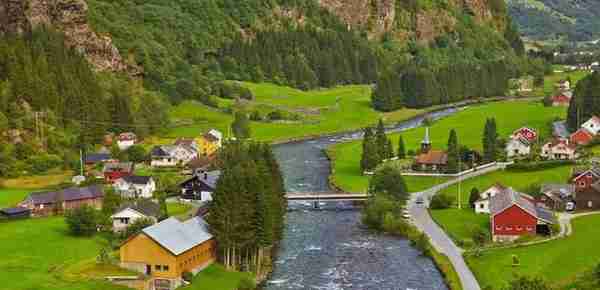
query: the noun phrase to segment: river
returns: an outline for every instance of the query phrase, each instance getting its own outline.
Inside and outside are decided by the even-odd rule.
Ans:
[[[264,289],[271,290],[294,289],[355,289],[359,290],[376,289],[420,289],[447,289],[441,274],[430,259],[422,256],[406,239],[371,233],[361,226],[359,208],[348,202],[331,202],[321,203],[321,210],[313,210],[311,203],[289,202],[284,235],[273,272]],[[330,173],[330,164],[324,152],[327,147],[334,144],[362,138],[360,131],[352,133],[342,133],[332,136],[297,142],[275,145],[274,149],[283,173],[287,192],[331,192],[328,177]],[[457,109],[447,109],[399,123],[387,132],[395,132],[418,127],[425,117],[437,119],[456,113]]]

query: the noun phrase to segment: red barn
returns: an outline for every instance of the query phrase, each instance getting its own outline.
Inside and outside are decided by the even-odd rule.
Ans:
[[[581,128],[574,133],[570,135],[570,142],[574,144],[581,145],[586,145],[590,143],[594,138],[594,136],[587,130],[583,128]]]
[[[548,225],[554,223],[554,218],[551,212],[536,206],[534,201],[525,195],[510,189],[501,194],[497,194],[490,199],[491,227],[493,242],[513,241],[518,238],[525,235],[534,235],[538,233],[549,233],[549,229]]]
[[[132,175],[134,170],[134,166],[132,162],[109,162],[104,165],[103,172],[104,178],[107,183],[113,183],[117,180],[123,177]]]
[[[537,132],[534,130],[530,128],[526,127],[523,127],[513,132],[511,139],[523,138],[532,143],[537,140]]]
[[[574,174],[574,176],[571,183],[575,186],[575,188],[576,192],[580,192],[583,191],[587,189],[594,183],[600,179],[600,168],[596,168],[594,167],[590,169],[585,171]]]

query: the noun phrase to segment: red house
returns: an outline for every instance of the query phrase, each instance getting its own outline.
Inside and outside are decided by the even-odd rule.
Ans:
[[[134,170],[134,164],[131,162],[111,162],[105,164],[103,170],[104,179],[108,183],[113,183],[117,180],[123,177],[132,175]]]
[[[513,132],[511,139],[523,138],[527,140],[530,143],[534,143],[537,139],[538,136],[536,131],[530,128],[526,127],[523,127]]]
[[[534,201],[528,196],[515,191],[510,188],[501,194],[497,194],[490,198],[490,212],[492,237],[494,242],[510,242],[515,240],[524,235],[534,235],[538,233],[549,234],[550,230],[549,225],[555,222],[552,212],[536,206]]]
[[[574,144],[581,145],[586,145],[590,143],[594,138],[594,136],[587,130],[583,128],[581,128],[577,130],[577,131],[570,135],[570,142]]]
[[[561,94],[556,95],[551,98],[553,107],[554,106],[569,106],[569,105],[571,98],[564,93],[559,93]]]
[[[600,179],[600,168],[593,167],[593,168],[580,172],[574,173],[571,183],[575,186],[575,192],[581,192],[591,187],[590,186],[594,183]]]

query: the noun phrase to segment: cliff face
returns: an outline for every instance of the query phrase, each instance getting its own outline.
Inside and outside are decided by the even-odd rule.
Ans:
[[[417,9],[416,15],[410,12],[406,6],[405,1],[401,0],[319,0],[320,5],[324,7],[336,15],[351,27],[357,27],[366,28],[372,37],[378,37],[386,33],[391,33],[397,38],[404,38],[414,35],[419,42],[428,42],[445,33],[452,30],[458,21],[451,14],[450,9],[460,9],[473,15],[476,22],[483,23],[491,21],[493,17],[491,10],[486,0],[449,0],[449,7],[441,8],[434,7]]]
[[[74,48],[84,55],[89,62],[99,71],[126,71],[131,75],[138,75],[141,71],[137,66],[127,65],[109,36],[100,35],[93,31],[87,22],[87,3],[83,0],[4,0],[0,5],[0,34],[20,34],[31,30],[31,28],[40,25],[45,25],[53,27],[64,32],[66,45]]]

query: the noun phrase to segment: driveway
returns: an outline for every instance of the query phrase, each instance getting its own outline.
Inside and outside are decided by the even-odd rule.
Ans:
[[[456,271],[460,279],[463,289],[468,290],[481,290],[480,286],[474,275],[465,262],[462,255],[463,250],[457,246],[447,234],[432,219],[427,208],[429,201],[433,195],[442,190],[461,181],[501,169],[505,168],[506,164],[496,164],[496,165],[477,171],[470,173],[436,186],[424,191],[413,193],[408,204],[408,208],[413,222],[416,227],[429,237],[432,245],[437,251],[448,256]],[[416,204],[417,197],[424,200],[424,204]]]

